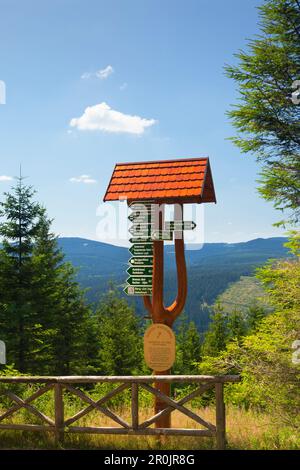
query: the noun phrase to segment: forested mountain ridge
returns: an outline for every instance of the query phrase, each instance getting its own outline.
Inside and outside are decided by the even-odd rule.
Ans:
[[[238,280],[242,276],[252,275],[257,267],[262,266],[268,259],[288,257],[287,249],[283,245],[287,239],[283,237],[275,237],[266,239],[259,238],[251,241],[232,244],[226,243],[210,243],[204,244],[202,249],[186,251],[189,284],[187,301],[185,310],[189,318],[193,320],[201,330],[206,330],[209,312],[207,306],[213,304],[219,294],[226,290],[229,284]],[[83,288],[88,288],[87,297],[89,301],[96,302],[101,294],[106,291],[110,281],[114,281],[121,289],[125,282],[127,265],[130,255],[127,248],[119,247],[105,243],[79,238],[63,238],[58,239],[59,245],[66,257],[78,270],[77,278]],[[165,254],[166,275],[165,280],[165,294],[166,302],[171,301],[176,293],[176,276],[174,256],[174,249],[172,245],[166,245]],[[144,312],[140,298],[133,298],[136,305],[137,312],[141,314]]]

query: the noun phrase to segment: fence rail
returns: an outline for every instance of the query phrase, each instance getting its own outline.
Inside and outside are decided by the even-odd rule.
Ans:
[[[237,382],[241,379],[235,375],[214,376],[196,375],[157,375],[150,376],[86,376],[8,377],[0,377],[0,384],[39,384],[40,388],[26,399],[22,399],[10,390],[0,388],[0,394],[9,398],[14,404],[0,414],[0,430],[25,430],[55,433],[57,441],[62,442],[65,433],[84,433],[130,435],[174,435],[215,437],[217,449],[224,449],[226,445],[225,407],[223,393],[224,383]],[[184,405],[205,392],[213,389],[215,390],[216,414],[216,420],[215,424],[209,422]],[[139,392],[142,388],[165,403],[167,407],[146,420],[140,423],[139,408]],[[161,417],[171,413],[176,410],[203,427],[201,429],[171,428],[149,428]],[[127,389],[131,389],[131,419],[129,423],[119,416],[106,405],[110,399]],[[196,384],[196,389],[176,401],[152,386],[154,382]],[[109,427],[78,426],[73,424],[87,414],[94,410],[98,411],[113,420],[117,426]],[[96,401],[75,386],[85,384],[95,384],[98,383],[115,383],[117,386]],[[49,391],[53,389],[54,409],[54,419],[44,414],[31,403],[36,399]],[[73,416],[67,418],[64,412],[64,390],[79,398],[87,405]],[[30,413],[37,417],[44,424],[25,424],[3,423],[4,419],[11,418],[20,408],[24,408]]]

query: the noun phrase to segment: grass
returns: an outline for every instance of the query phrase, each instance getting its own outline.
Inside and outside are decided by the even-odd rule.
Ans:
[[[74,449],[104,449],[108,450],[119,449],[144,449],[148,450],[161,449],[179,450],[214,449],[215,442],[213,438],[185,437],[169,436],[161,440],[157,437],[147,436],[127,436],[80,434],[66,434],[63,446],[56,445],[53,433],[45,433],[25,431],[6,431],[0,431],[1,438],[0,443],[0,449],[55,449],[59,448]],[[258,413],[251,410],[247,411],[229,406],[227,410],[227,437],[229,449],[269,450],[300,449],[300,436],[292,429],[280,426],[273,421],[271,417],[262,413]],[[80,420],[76,425],[105,426],[110,426],[114,425],[110,419],[94,411]],[[191,428],[198,426],[187,417],[176,411],[172,413],[172,426]],[[19,412],[14,419],[13,423],[38,422],[25,410]],[[207,407],[196,410],[203,418],[211,422],[215,421],[215,412],[213,407]],[[117,413],[130,422],[130,412],[128,407],[119,407]],[[140,416],[141,421],[151,416],[153,410],[149,407],[141,409]],[[67,416],[73,414],[74,409],[68,411]]]

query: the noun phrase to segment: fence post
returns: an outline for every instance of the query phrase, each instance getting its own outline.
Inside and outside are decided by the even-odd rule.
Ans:
[[[55,417],[55,432],[56,442],[59,443],[63,443],[64,437],[64,412],[63,393],[63,389],[62,384],[58,383],[55,383],[54,388],[54,395]]]
[[[139,423],[139,411],[138,406],[139,408],[138,397],[138,384],[133,382],[131,385],[131,407],[132,423],[132,427],[134,430],[138,429]]]
[[[216,409],[216,430],[217,450],[224,450],[226,447],[226,431],[225,412],[225,408],[223,388],[223,383],[215,383]]]

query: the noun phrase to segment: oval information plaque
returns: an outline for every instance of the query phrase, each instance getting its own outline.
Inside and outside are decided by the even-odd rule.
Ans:
[[[146,364],[153,370],[158,372],[165,371],[171,368],[175,360],[175,336],[171,328],[163,324],[156,323],[150,326],[146,331],[144,337],[144,355]]]

